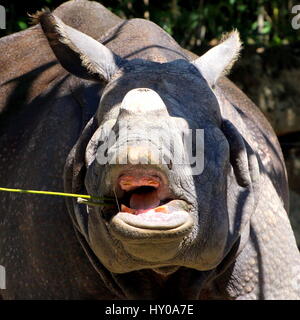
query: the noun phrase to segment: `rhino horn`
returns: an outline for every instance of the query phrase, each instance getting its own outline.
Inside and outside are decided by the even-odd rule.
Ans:
[[[148,88],[137,88],[129,91],[122,100],[120,112],[122,113],[136,115],[148,114],[165,115],[165,116],[169,115],[165,104],[159,94],[153,90]]]
[[[117,71],[122,63],[122,59],[102,44],[91,37],[65,24],[56,16],[49,12],[42,12],[38,18],[38,19],[45,34],[54,53],[61,64],[67,71],[81,78],[92,80],[100,80],[108,82],[116,71]]]
[[[239,35],[238,31],[234,31],[224,36],[222,42],[208,51],[203,55],[197,59],[193,61],[193,63],[210,85],[214,86],[219,77],[227,74],[230,70],[234,63],[238,58],[242,45]]]

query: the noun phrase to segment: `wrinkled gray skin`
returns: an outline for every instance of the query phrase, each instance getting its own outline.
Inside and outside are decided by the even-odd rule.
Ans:
[[[7,269],[7,289],[0,292],[5,299],[55,298],[60,299],[155,299],[163,297],[193,299],[298,299],[300,295],[300,259],[287,214],[288,193],[285,168],[279,144],[269,124],[247,97],[222,75],[234,63],[240,48],[238,33],[233,33],[223,42],[199,58],[179,47],[173,39],[153,23],[139,19],[122,21],[98,4],[81,0],[62,5],[53,14],[47,13],[38,16],[43,30],[38,26],[0,40],[4,69],[1,73],[1,130],[0,181],[3,186],[85,193],[97,196],[122,196],[119,180],[122,175],[142,176],[147,175],[159,179],[161,199],[181,200],[180,214],[170,214],[168,223],[130,214],[118,213],[118,207],[99,207],[80,205],[75,201],[39,196],[0,194],[0,263]],[[180,135],[185,127],[204,129],[204,169],[201,174],[191,175],[188,168],[178,165],[135,164],[138,150],[143,158],[155,150],[144,142],[155,143],[155,137],[148,134],[150,129],[157,129],[164,142],[170,134],[181,147]],[[107,135],[118,132],[118,126],[125,119],[129,124],[128,164],[115,165],[99,164],[96,157],[102,143],[101,133],[105,124],[110,124]],[[126,143],[120,135],[118,149],[109,148],[107,154],[112,155]],[[160,153],[168,153],[164,143]]]

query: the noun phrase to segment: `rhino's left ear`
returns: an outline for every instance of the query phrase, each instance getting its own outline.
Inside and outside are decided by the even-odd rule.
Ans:
[[[96,40],[85,34],[65,24],[57,17],[49,12],[45,11],[39,13],[38,19],[53,51],[59,61],[64,68],[71,73],[81,78],[92,80],[101,80],[108,82],[122,63],[122,59],[115,54],[109,49]]]
[[[237,59],[242,46],[239,35],[238,31],[234,31],[224,36],[222,42],[216,46],[211,49],[203,55],[197,59],[192,62],[211,86],[214,86],[219,77],[229,72],[232,66]]]

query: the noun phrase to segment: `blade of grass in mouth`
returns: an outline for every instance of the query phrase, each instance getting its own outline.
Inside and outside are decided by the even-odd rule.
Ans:
[[[47,195],[56,196],[69,197],[78,198],[78,202],[93,205],[109,205],[115,203],[114,198],[104,197],[99,197],[88,195],[75,194],[71,193],[56,192],[50,191],[30,190],[19,189],[7,188],[0,187],[0,191],[9,192],[21,193],[28,194],[34,194]],[[80,199],[86,199],[85,201],[81,201]]]

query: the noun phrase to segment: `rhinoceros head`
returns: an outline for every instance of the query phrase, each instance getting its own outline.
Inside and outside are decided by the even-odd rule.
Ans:
[[[253,210],[255,203],[253,195],[253,182],[258,169],[249,146],[231,123],[222,118],[220,106],[214,92],[216,81],[235,61],[241,46],[237,32],[231,33],[225,40],[202,56],[191,62],[184,59],[162,62],[139,59],[125,60],[94,39],[66,25],[54,15],[47,13],[40,18],[43,29],[56,56],[64,68],[76,76],[105,83],[97,112],[84,131],[69,158],[67,173],[72,172],[72,178],[67,178],[66,185],[69,191],[85,191],[94,196],[114,197],[118,203],[113,206],[86,206],[72,203],[69,207],[75,225],[93,253],[108,270],[115,273],[122,273],[149,268],[159,272],[171,273],[181,266],[200,270],[214,269],[223,259],[239,236],[247,217]]]

